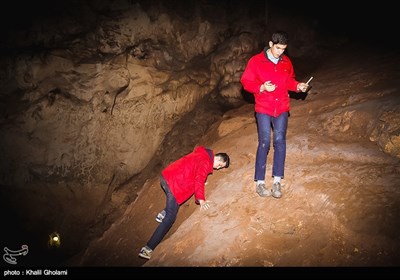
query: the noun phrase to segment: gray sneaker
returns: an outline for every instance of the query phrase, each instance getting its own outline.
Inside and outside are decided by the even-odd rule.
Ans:
[[[152,255],[152,251],[153,252],[149,247],[145,246],[146,247],[142,247],[141,251],[140,249],[139,257],[147,259],[150,259]]]
[[[271,195],[271,193],[267,188],[266,190],[265,184],[261,183],[260,184],[256,184],[256,191],[259,196],[263,197],[267,197]]]
[[[164,211],[163,209],[160,213],[158,213],[155,219],[158,223],[161,223],[165,217],[166,213],[165,209]]]
[[[275,198],[280,198],[282,196],[281,185],[279,182],[275,182],[274,184],[273,182],[272,189],[272,196]]]

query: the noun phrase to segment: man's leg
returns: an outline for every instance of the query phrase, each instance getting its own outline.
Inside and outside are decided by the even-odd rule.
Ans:
[[[161,241],[172,226],[176,219],[179,208],[175,198],[171,192],[167,183],[161,178],[161,184],[166,194],[166,214],[164,218],[157,228],[148,242],[147,245],[153,251]]]
[[[270,148],[271,126],[271,117],[265,114],[256,113],[257,124],[258,132],[258,144],[256,156],[255,171],[255,175],[254,179],[257,181],[256,186],[256,192],[261,196],[269,196],[270,193],[265,186],[265,177],[267,156]]]
[[[273,134],[274,157],[274,161],[272,171],[272,175],[274,178],[274,182],[272,188],[272,194],[275,198],[279,198],[282,196],[280,179],[284,177],[284,172],[286,153],[286,137],[288,121],[288,111],[275,118],[274,117],[272,121],[274,133]]]

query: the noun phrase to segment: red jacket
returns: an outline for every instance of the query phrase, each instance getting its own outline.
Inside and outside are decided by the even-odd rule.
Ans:
[[[161,172],[177,202],[180,205],[188,199],[194,194],[196,200],[205,200],[205,190],[204,188],[206,180],[209,174],[213,172],[214,155],[213,151],[209,150],[201,146],[197,146],[193,152],[179,159],[168,166]]]
[[[245,70],[241,78],[241,82],[245,90],[254,94],[255,100],[255,112],[262,113],[277,117],[282,113],[290,110],[289,94],[288,90],[293,91],[297,91],[297,86],[299,82],[296,81],[293,66],[290,59],[285,55],[281,56],[279,61],[276,65],[266,57],[264,49],[261,53],[255,55],[249,60]],[[264,91],[260,94],[260,87],[265,81],[269,81],[277,86],[275,90],[271,92]]]

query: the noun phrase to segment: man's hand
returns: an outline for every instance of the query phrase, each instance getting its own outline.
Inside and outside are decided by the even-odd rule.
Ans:
[[[210,208],[210,204],[208,204],[212,201],[209,201],[199,200],[200,208],[200,210],[206,210]]]
[[[260,92],[267,91],[267,92],[271,92],[275,90],[276,89],[276,85],[271,83],[271,81],[266,81],[265,83],[261,85],[260,90]]]
[[[306,83],[299,83],[297,87],[297,90],[302,92],[306,92],[308,89],[309,85]]]

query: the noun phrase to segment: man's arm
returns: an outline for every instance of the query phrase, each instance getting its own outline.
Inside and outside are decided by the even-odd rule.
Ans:
[[[263,82],[258,79],[258,76],[256,72],[256,66],[254,61],[254,58],[251,58],[248,63],[244,71],[240,80],[241,84],[242,84],[244,89],[249,92],[254,94],[262,92],[261,91],[261,87],[263,86]]]

